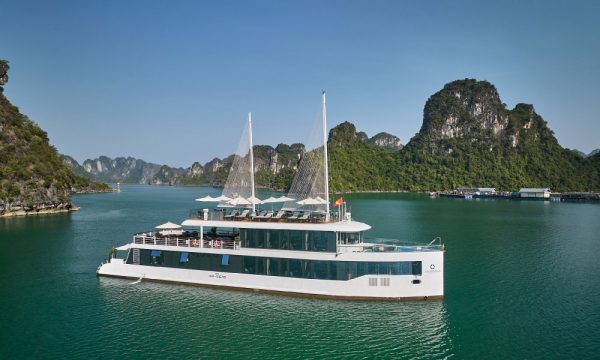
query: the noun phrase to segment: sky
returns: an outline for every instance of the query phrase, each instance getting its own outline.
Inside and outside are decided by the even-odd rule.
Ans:
[[[56,1],[0,0],[0,59],[10,60],[9,80],[4,93],[23,112],[48,132],[52,144],[61,152],[81,161],[100,156],[131,156],[155,163],[186,167],[231,154],[236,148],[249,111],[253,114],[254,144],[305,143],[320,111],[320,89],[326,89],[329,128],[348,120],[370,136],[383,131],[399,136],[404,144],[421,128],[424,102],[451,80],[470,78],[489,81],[496,86],[503,102],[510,108],[520,102],[531,103],[554,131],[561,145],[587,152],[600,147],[600,120],[597,113],[600,102],[600,2],[568,1],[332,1],[328,0],[304,1]]]

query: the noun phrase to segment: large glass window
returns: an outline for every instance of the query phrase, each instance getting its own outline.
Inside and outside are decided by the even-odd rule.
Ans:
[[[302,277],[302,273],[301,260],[297,259],[289,259],[289,276],[292,277]]]
[[[290,231],[290,249],[295,250],[303,250],[303,232],[299,231]]]
[[[254,257],[244,257],[244,271],[247,273],[251,274],[255,274],[256,272],[256,258]]]
[[[269,231],[268,242],[267,247],[270,249],[276,249],[280,248],[280,230],[271,230]]]
[[[251,231],[255,234],[254,235],[256,243],[256,248],[264,248],[265,246],[266,239],[265,238],[266,232],[265,230],[261,230],[255,229]]]
[[[362,242],[362,232],[357,232],[355,233],[339,233],[339,240],[341,244],[358,244]]]
[[[415,275],[421,275],[422,273],[422,264],[419,260],[418,262],[412,262],[412,274]]]

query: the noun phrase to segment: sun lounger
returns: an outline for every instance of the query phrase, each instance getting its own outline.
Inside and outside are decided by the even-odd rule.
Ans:
[[[310,215],[310,213],[304,213],[302,216],[298,217],[297,221],[305,221],[309,219]]]
[[[298,218],[300,214],[299,212],[295,212],[292,214],[293,215],[287,218],[289,220],[294,220],[298,219]]]
[[[282,219],[285,214],[285,211],[281,210],[279,211],[278,211],[276,215],[271,218],[274,220],[278,220]]]
[[[247,210],[243,210],[241,214],[238,216],[235,217],[238,219],[243,219],[247,217],[250,211],[250,210],[245,209]]]
[[[257,215],[254,216],[254,218],[258,218],[259,219],[264,217],[267,213],[267,212],[265,209],[264,211],[260,211]]]
[[[268,212],[263,216],[259,218],[262,220],[268,220],[272,218],[273,217],[273,213],[274,212],[270,211]]]
[[[232,211],[229,215],[225,215],[224,218],[227,219],[231,219],[235,218],[238,214],[238,212],[239,211],[236,210]]]

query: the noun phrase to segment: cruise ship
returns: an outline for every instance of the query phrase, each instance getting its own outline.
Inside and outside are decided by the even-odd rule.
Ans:
[[[420,300],[441,299],[444,295],[444,247],[440,237],[420,244],[393,241],[370,241],[366,235],[371,226],[355,220],[342,198],[336,200],[332,207],[329,199],[325,92],[322,96],[322,124],[321,145],[305,151],[288,195],[261,200],[255,196],[251,113],[237,151],[222,195],[215,198],[209,196],[195,200],[213,205],[190,211],[190,217],[180,224],[166,223],[152,230],[135,234],[130,242],[112,251],[110,258],[99,266],[97,275],[136,279],[143,281],[155,281],[315,297],[354,300]]]

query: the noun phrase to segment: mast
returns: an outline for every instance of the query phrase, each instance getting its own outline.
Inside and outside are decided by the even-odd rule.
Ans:
[[[250,154],[251,176],[251,196],[252,210],[252,214],[256,213],[255,212],[255,195],[254,172],[254,167],[253,152],[252,129],[252,119],[251,112],[249,112],[248,115],[249,136],[250,150]]]
[[[324,89],[322,92],[322,108],[323,130],[324,152],[324,175],[326,203],[326,221],[330,220],[329,206],[330,206],[329,192],[328,181],[328,158],[327,135],[327,128],[326,105],[326,95]]]

